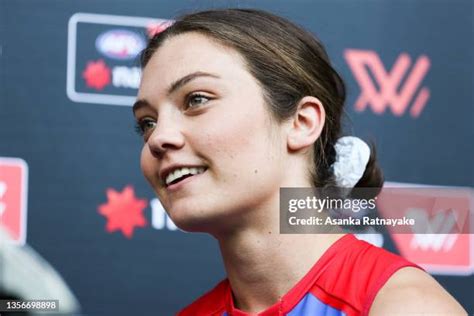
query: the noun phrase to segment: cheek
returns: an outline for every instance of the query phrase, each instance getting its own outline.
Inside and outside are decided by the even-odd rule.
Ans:
[[[245,120],[238,117],[233,117],[232,119],[226,120],[221,120],[216,124],[209,124],[203,133],[206,147],[212,150],[208,153],[210,153],[215,162],[231,160],[237,160],[243,157],[249,150],[252,145],[253,140],[251,135],[255,136],[252,125]]]
[[[272,171],[277,148],[273,146],[271,136],[268,130],[269,126],[264,113],[254,113],[250,116],[243,114],[235,114],[227,119],[218,121],[220,123],[205,125],[210,127],[203,132],[206,147],[211,159],[221,171],[233,179],[252,178],[253,180],[258,173],[264,174],[268,171]]]
[[[145,145],[142,149],[141,153],[140,162],[141,169],[143,174],[150,184],[154,185],[154,175],[156,174],[156,170],[154,170],[154,165],[153,160],[154,158],[151,154],[149,149],[147,145]]]

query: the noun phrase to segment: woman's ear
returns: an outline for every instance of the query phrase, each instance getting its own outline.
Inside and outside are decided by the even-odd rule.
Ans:
[[[297,110],[290,122],[287,137],[288,150],[295,151],[307,148],[313,144],[317,140],[321,133],[325,122],[325,110],[320,100],[312,96],[304,96],[299,102],[297,106]]]

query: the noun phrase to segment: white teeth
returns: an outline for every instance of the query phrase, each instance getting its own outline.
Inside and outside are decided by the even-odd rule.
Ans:
[[[167,175],[166,180],[165,182],[167,186],[172,182],[177,179],[189,174],[195,175],[203,173],[206,169],[203,167],[194,167],[190,168],[184,167],[183,168],[179,168],[174,170]]]

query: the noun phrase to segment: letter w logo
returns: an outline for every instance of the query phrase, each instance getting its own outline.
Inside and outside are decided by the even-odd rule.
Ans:
[[[383,114],[388,105],[394,115],[399,116],[403,115],[430,67],[430,61],[428,57],[424,55],[420,56],[415,63],[411,72],[407,75],[408,69],[411,64],[411,59],[408,54],[404,53],[400,54],[393,67],[390,73],[386,71],[382,62],[376,52],[368,50],[364,50],[346,49],[344,56],[352,71],[361,89],[361,93],[358,98],[355,104],[356,111],[364,111],[368,104],[376,114]],[[423,87],[416,97],[410,110],[410,115],[418,118],[430,96],[429,88]],[[372,81],[368,69],[372,72],[374,78],[379,87],[378,91]],[[406,74],[407,76],[403,85],[401,83]]]

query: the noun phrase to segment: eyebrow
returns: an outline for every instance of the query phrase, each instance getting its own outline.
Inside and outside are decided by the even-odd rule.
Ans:
[[[210,73],[198,71],[193,73],[192,73],[185,76],[171,83],[166,92],[167,96],[168,96],[180,88],[193,80],[198,78],[201,77],[209,77],[219,79],[221,78],[217,75]],[[143,107],[151,107],[150,103],[144,99],[139,99],[134,103],[133,107],[133,111],[134,113],[139,109]]]

